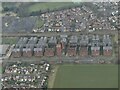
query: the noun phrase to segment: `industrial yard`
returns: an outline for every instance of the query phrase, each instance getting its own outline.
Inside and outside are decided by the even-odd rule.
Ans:
[[[4,2],[2,6],[3,6],[2,17],[2,33],[0,34],[2,38],[2,43],[0,46],[0,64],[1,68],[0,69],[1,85],[3,89],[12,88],[28,89],[33,88],[47,89],[48,88],[118,88],[118,66],[119,60],[118,61],[119,54],[118,56],[119,48],[119,33],[118,35],[119,24],[117,18],[119,17],[118,12],[118,2],[91,2],[71,3],[73,2],[67,3],[59,2],[52,3],[48,2],[38,3],[19,3],[17,2],[13,4]]]

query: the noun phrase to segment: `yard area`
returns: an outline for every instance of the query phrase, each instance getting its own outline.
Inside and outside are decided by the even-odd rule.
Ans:
[[[54,83],[53,88],[117,88],[118,86],[118,66],[116,65],[111,64],[107,65],[107,64],[102,65],[96,64],[91,65],[93,64],[86,65],[88,64],[84,65],[78,65],[70,64],[68,65],[60,65],[57,71],[57,72]]]

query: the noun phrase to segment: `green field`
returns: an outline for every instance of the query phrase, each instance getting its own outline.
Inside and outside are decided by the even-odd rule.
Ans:
[[[44,25],[44,21],[40,18],[38,16],[37,22],[36,20],[35,28],[40,28]]]
[[[2,67],[0,67],[0,75],[2,72]]]
[[[2,44],[10,44],[11,45],[16,43],[18,39],[19,38],[13,37],[2,37]]]
[[[48,2],[46,3],[35,3],[29,6],[28,9],[29,12],[35,12],[41,10],[48,10],[46,9],[52,10],[61,8],[65,7],[74,6],[75,4],[71,2]]]
[[[2,7],[12,8],[16,8],[19,7],[20,3],[16,2],[15,1],[13,5],[13,2],[3,2],[2,5]]]
[[[2,4],[3,8],[3,12],[13,11],[15,13],[19,16],[23,16],[21,17],[32,15],[30,14],[35,15],[33,14],[37,15],[34,13],[46,12],[47,11],[51,11],[55,10],[64,9],[76,6],[76,5],[79,6],[81,5],[79,3],[67,2],[38,2],[40,3],[36,2],[38,3],[34,2],[20,3],[16,3],[18,2],[14,3],[6,2]]]
[[[56,76],[54,83],[53,88],[117,88],[118,86],[118,66],[116,65],[62,65],[60,66],[59,66]]]

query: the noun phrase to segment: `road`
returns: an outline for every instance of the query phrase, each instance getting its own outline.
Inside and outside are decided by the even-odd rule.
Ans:
[[[74,35],[87,34],[97,34],[101,35],[106,34],[113,35],[118,34],[118,31],[110,31],[106,30],[108,31],[104,30],[106,31],[102,31],[88,32],[58,32],[60,33],[55,32],[51,32],[37,33],[2,33],[1,36],[4,37],[20,37],[24,36],[22,37],[27,36],[56,36],[64,34],[69,35]]]
[[[25,57],[17,58],[10,58],[10,60],[4,60],[2,61],[6,63],[7,62],[15,62],[19,61],[24,62],[29,62],[30,63],[35,62],[33,63],[39,62],[43,60],[45,60],[49,62],[59,62],[59,60],[60,62],[59,57],[55,56],[56,57],[40,57],[42,58],[38,57],[33,57],[29,58]],[[91,61],[95,62],[99,60],[104,60],[109,61],[113,59],[115,60],[115,57],[114,56],[108,57],[101,56],[97,57],[92,57],[90,56],[86,57],[82,57],[78,56],[74,57],[62,56],[61,59],[62,57],[62,61],[67,62],[74,62],[76,60],[83,61],[87,61],[85,62],[90,61]]]

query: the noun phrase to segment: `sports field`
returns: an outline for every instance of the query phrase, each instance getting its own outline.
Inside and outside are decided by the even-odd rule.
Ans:
[[[57,71],[57,72],[54,83],[53,88],[117,88],[118,86],[118,66],[116,65],[96,65],[98,64],[94,65],[73,65],[69,64],[71,65],[60,65]]]

